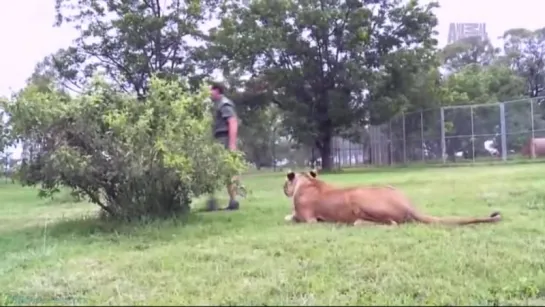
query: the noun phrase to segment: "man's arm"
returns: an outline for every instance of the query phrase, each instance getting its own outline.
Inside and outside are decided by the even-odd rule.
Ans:
[[[228,126],[228,145],[230,150],[236,150],[236,146],[238,130],[238,123],[235,111],[233,105],[226,104],[221,107],[221,113],[223,118],[226,119]]]
[[[237,119],[235,116],[231,117],[227,120],[228,124],[228,131],[229,149],[232,150],[236,150],[236,146],[238,130],[238,124]]]

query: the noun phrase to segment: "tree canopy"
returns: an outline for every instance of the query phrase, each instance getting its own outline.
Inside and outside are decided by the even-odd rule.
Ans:
[[[261,78],[274,93],[273,101],[284,113],[286,123],[299,142],[315,145],[321,152],[324,169],[331,166],[331,140],[334,135],[356,123],[361,124],[384,121],[406,103],[405,92],[410,87],[416,73],[425,68],[436,43],[432,36],[437,20],[430,10],[437,5],[418,6],[417,1],[345,1],[251,1],[248,5],[235,2],[224,5],[220,25],[212,30],[208,44],[209,52],[226,74],[242,71]]]

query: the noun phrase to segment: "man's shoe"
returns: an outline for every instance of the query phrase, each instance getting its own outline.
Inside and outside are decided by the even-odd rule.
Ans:
[[[236,200],[230,200],[228,206],[223,210],[238,210],[239,208],[239,202]]]

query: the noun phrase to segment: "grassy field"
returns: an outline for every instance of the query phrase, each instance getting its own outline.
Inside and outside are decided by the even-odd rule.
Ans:
[[[105,304],[282,305],[335,305],[381,304],[398,305],[518,304],[544,305],[545,299],[545,164],[499,166],[390,170],[323,175],[322,179],[342,185],[366,183],[388,183],[403,189],[422,210],[435,215],[487,215],[494,210],[501,210],[504,220],[498,224],[458,227],[407,225],[393,228],[383,227],[360,228],[331,225],[289,225],[282,218],[290,212],[290,201],[281,194],[282,173],[247,176],[244,183],[252,190],[239,212],[197,213],[182,221],[168,221],[142,226],[113,225],[95,219],[96,209],[91,204],[37,199],[35,190],[4,183],[0,187],[0,304]]]

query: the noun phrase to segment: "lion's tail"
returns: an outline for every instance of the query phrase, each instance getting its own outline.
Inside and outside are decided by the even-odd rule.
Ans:
[[[452,225],[463,225],[481,223],[492,223],[497,222],[501,220],[501,216],[500,212],[495,211],[488,217],[481,218],[469,217],[436,217],[419,213],[413,213],[414,220],[422,223],[431,224],[435,223],[439,224]]]

